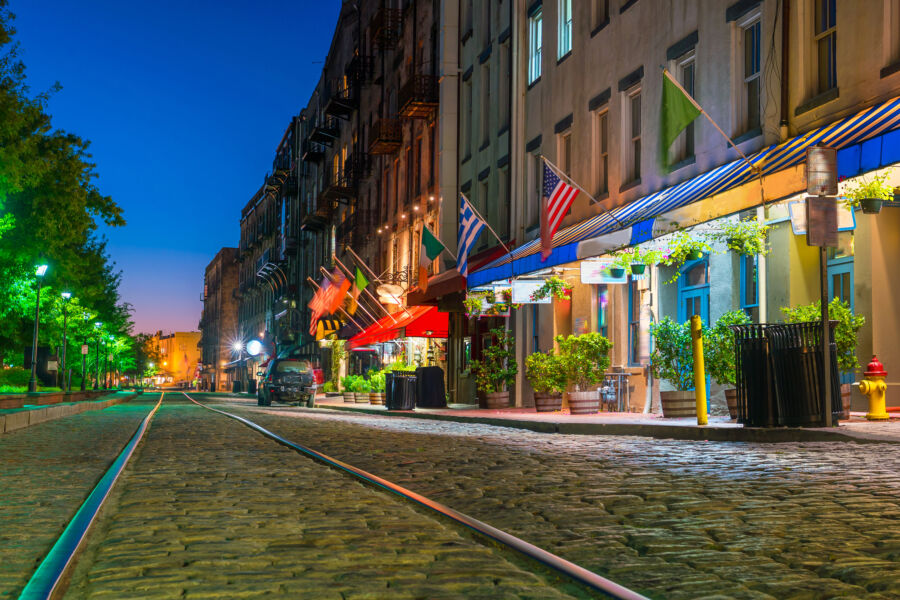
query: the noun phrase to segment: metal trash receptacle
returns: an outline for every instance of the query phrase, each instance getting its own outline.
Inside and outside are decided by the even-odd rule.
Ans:
[[[786,426],[820,426],[824,424],[824,396],[822,385],[823,358],[821,344],[821,324],[816,322],[736,325],[732,327],[735,331],[735,342],[738,408],[738,422],[748,426],[763,427]],[[831,321],[831,377],[833,422],[837,422],[835,417],[841,413],[839,376],[833,334],[836,321]]]

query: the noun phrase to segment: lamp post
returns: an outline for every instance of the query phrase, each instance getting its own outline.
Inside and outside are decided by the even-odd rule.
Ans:
[[[96,363],[94,386],[94,390],[99,390],[100,372],[100,340],[101,336],[100,329],[102,326],[102,322],[94,322],[95,329],[97,330],[96,347]]]
[[[238,365],[239,371],[240,391],[244,391],[244,377],[246,369],[242,364],[243,356],[243,352],[244,346],[242,342],[234,342],[233,349],[239,353]]]
[[[105,388],[103,389],[110,389],[109,378],[109,356],[110,346],[108,338],[104,338],[104,352],[103,356],[104,362],[104,375],[103,379]]]
[[[117,384],[114,378],[114,374],[109,369],[109,361],[111,357],[110,353],[114,347],[115,336],[111,334],[108,338],[106,357],[107,361],[106,363],[107,371],[107,389],[111,388],[113,384]],[[115,371],[115,360],[113,357],[113,371]]]
[[[62,357],[63,388],[64,392],[70,392],[70,377],[67,379],[67,365],[66,361],[67,343],[67,309],[68,303],[71,298],[71,292],[62,292],[61,296],[63,299],[63,306],[62,308],[64,323]]]
[[[36,370],[37,352],[39,329],[40,293],[41,291],[43,278],[48,268],[47,264],[42,264],[37,267],[36,271],[36,275],[38,283],[36,299],[33,340],[31,362],[31,374],[28,387],[29,394],[37,391]]]

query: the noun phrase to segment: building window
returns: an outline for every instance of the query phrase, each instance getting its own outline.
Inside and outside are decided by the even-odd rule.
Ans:
[[[609,149],[608,145],[609,137],[609,118],[608,111],[597,112],[594,119],[595,124],[594,128],[595,148],[594,146],[595,166],[594,171],[597,178],[596,188],[598,197],[608,194],[609,188],[608,172],[609,158]]]
[[[510,112],[511,96],[510,92],[511,72],[511,48],[509,43],[505,43],[501,46],[500,59],[499,82],[500,87],[497,101],[499,114],[498,116],[499,130],[501,131],[508,130],[510,125]]]
[[[558,0],[558,59],[562,58],[572,50],[572,33],[573,29],[572,10],[572,0]]]
[[[837,87],[836,66],[836,0],[815,0],[815,15],[814,36],[816,57],[817,77],[817,93],[820,94]]]
[[[542,185],[542,160],[539,152],[528,154],[527,159],[528,176],[526,215],[526,225],[528,228],[535,227],[539,224],[539,210],[541,205]]]
[[[758,255],[740,256],[740,277],[741,281],[740,290],[741,309],[755,322],[759,321],[758,274]]]
[[[560,169],[566,176],[571,178],[571,172],[572,135],[571,131],[567,131],[558,135],[558,165]]]
[[[462,32],[464,37],[469,34],[471,34],[473,17],[473,0],[465,0],[462,4],[463,15],[461,20],[463,24]]]
[[[464,159],[471,157],[472,119],[472,115],[473,93],[471,80],[464,83],[463,106],[463,125],[461,134],[463,142],[462,144]]]
[[[483,10],[482,18],[483,22],[483,33],[482,44],[485,48],[491,41],[492,28],[491,25],[491,9],[493,2],[487,1],[482,2]]]
[[[626,133],[627,145],[628,149],[625,162],[625,175],[624,180],[629,183],[640,180],[641,176],[641,91],[639,87],[626,92],[625,99],[624,124],[623,128]]]
[[[598,284],[597,289],[598,325],[598,332],[603,336],[608,338],[609,317],[609,290],[607,284]]]
[[[696,99],[696,83],[695,52],[692,50],[679,58],[677,64],[681,83],[686,92],[692,97]],[[684,130],[680,136],[679,150],[678,161],[687,160],[693,158],[695,154],[695,121],[692,121]]]
[[[609,22],[609,0],[593,0],[593,28],[596,29]]]
[[[477,201],[478,205],[477,210],[483,215],[487,212],[486,208],[490,205],[488,196],[489,190],[489,179],[486,179],[478,185],[479,192]],[[480,249],[486,248],[492,236],[480,236],[479,250]],[[492,225],[497,226],[496,221]]]
[[[541,77],[542,55],[542,9],[538,8],[536,12],[529,17],[529,50],[528,73],[528,81],[529,85],[535,82]]]
[[[481,97],[482,101],[480,122],[481,126],[481,142],[484,147],[490,142],[490,130],[491,90],[490,69],[488,65],[482,66],[481,83],[482,92]]]
[[[900,0],[886,0],[885,5],[884,31],[883,35],[884,57],[884,64],[888,67],[896,66],[900,61]],[[895,72],[895,70],[888,70],[889,74]],[[886,76],[885,71],[882,71],[882,77]]]
[[[742,132],[757,130],[761,128],[761,68],[761,23],[759,14],[752,16],[748,23],[741,27],[741,37],[743,61],[743,77],[740,110],[741,114]]]

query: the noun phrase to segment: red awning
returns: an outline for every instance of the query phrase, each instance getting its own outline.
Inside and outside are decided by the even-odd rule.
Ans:
[[[384,317],[349,340],[349,344],[351,348],[392,340],[401,337],[429,337],[446,338],[449,334],[449,322],[448,313],[439,312],[435,306],[415,306],[392,315]]]

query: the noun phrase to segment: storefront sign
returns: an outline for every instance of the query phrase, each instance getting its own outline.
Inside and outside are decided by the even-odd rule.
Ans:
[[[511,283],[512,293],[512,302],[518,304],[550,304],[552,300],[551,296],[538,300],[532,300],[531,295],[544,284],[544,280],[540,279],[533,280],[516,280]]]
[[[788,204],[791,222],[792,230],[795,235],[805,235],[807,232],[807,224],[806,205],[805,201],[793,201]],[[838,231],[853,231],[856,227],[855,215],[854,212],[841,203],[838,203],[837,212],[838,224]]]
[[[822,146],[815,146],[807,148],[807,194],[818,196],[836,196],[838,192],[837,165],[836,149]]]
[[[587,284],[626,284],[628,279],[626,274],[620,277],[612,277],[609,273],[608,269],[613,261],[610,260],[587,260],[581,262],[581,282]]]

